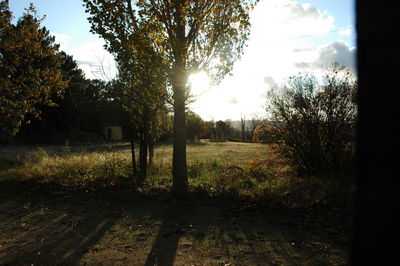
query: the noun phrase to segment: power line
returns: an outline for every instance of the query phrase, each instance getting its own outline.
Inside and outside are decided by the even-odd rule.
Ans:
[[[316,37],[325,35],[340,31],[354,29],[354,26],[352,25],[350,26],[342,27],[340,28],[331,30],[325,33],[313,34],[304,35],[298,36],[293,37],[279,40],[274,40],[266,42],[254,44],[257,45],[267,45],[272,43],[289,41],[291,40],[307,38]]]

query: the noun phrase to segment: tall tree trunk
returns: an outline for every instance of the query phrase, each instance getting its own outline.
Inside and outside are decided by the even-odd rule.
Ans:
[[[131,148],[132,164],[133,177],[137,177],[137,173],[136,160],[135,152],[134,141],[134,137],[135,136],[131,135],[130,144]]]
[[[187,173],[186,150],[186,116],[185,112],[186,86],[187,77],[186,68],[186,61],[185,54],[186,56],[185,31],[185,17],[181,14],[183,1],[175,1],[175,11],[174,18],[176,25],[177,39],[174,51],[174,58],[175,60],[172,87],[173,85],[174,114],[173,137],[173,190],[176,196],[184,196],[187,191],[188,180]]]
[[[173,190],[177,195],[181,195],[186,193],[188,180],[187,177],[186,150],[186,128],[185,105],[185,95],[184,88],[183,86],[180,88],[175,88],[174,95],[175,100],[174,103],[174,117],[173,140]]]

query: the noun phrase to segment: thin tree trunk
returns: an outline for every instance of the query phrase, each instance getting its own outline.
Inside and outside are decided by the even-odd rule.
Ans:
[[[136,177],[137,175],[136,157],[135,155],[134,138],[134,137],[132,134],[130,141],[131,149],[132,161],[132,165],[133,177]]]
[[[148,132],[147,134],[146,130],[145,128],[141,134],[140,141],[140,154],[139,158],[140,170],[140,182],[143,183],[147,176],[147,150],[148,146],[147,139]]]
[[[154,141],[150,133],[149,135],[148,148],[149,156],[148,167],[150,168],[152,166],[154,158]]]

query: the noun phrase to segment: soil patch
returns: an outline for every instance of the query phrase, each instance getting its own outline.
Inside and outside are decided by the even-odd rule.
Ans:
[[[348,263],[348,255],[349,241],[348,232],[329,228],[321,221],[330,220],[326,213],[306,213],[294,210],[269,210],[227,198],[211,198],[192,193],[187,199],[178,201],[170,198],[168,192],[159,192],[156,196],[140,194],[127,191],[102,192],[64,191],[60,189],[38,189],[29,185],[3,183],[0,189],[2,197],[0,204],[0,264],[37,265],[55,265],[59,264],[78,265],[280,265],[344,265]]]

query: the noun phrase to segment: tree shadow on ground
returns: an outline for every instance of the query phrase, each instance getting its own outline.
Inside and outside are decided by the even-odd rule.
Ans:
[[[151,249],[148,254],[145,264],[146,266],[161,265],[167,265],[165,266],[173,265],[178,247],[180,239],[185,232],[183,228],[187,225],[190,214],[190,209],[186,206],[175,202],[173,210],[167,214],[163,218],[163,219],[158,231],[157,236],[153,244]]]
[[[0,234],[3,241],[3,248],[0,257],[0,263],[52,265],[61,263],[74,264],[78,262],[85,253],[99,241],[106,231],[110,229],[117,219],[103,203],[99,204],[93,200],[78,194],[68,193],[58,193],[54,195],[32,191],[28,188],[20,188],[16,190],[3,183],[1,185],[3,197],[1,205]],[[13,194],[4,192],[4,190],[13,191]]]
[[[87,193],[80,191],[66,191],[59,187],[42,187],[38,190],[31,184],[11,183],[0,182],[0,191],[3,197],[0,203],[0,264],[28,264],[51,265],[57,264],[156,265],[214,265],[234,263],[240,265],[273,265],[277,264],[292,265],[309,265],[346,264],[346,242],[341,246],[335,234],[330,234],[320,227],[306,227],[301,213],[288,210],[273,210],[254,207],[234,196],[211,197],[207,193],[191,192],[186,200],[179,201],[170,198],[168,190],[152,195],[120,191]]]
[[[189,201],[178,203],[166,203],[170,210],[164,213],[160,227],[151,249],[148,253],[145,265],[222,265],[234,263],[240,265],[327,265],[346,265],[347,255],[349,247],[345,240],[341,242],[333,232],[328,232],[320,225],[308,227],[304,224],[311,221],[313,217],[304,218],[301,212],[291,212],[287,210],[268,210],[255,208],[240,200],[234,196],[210,197],[204,194],[200,195],[196,192],[189,195]],[[314,217],[314,223],[318,223],[318,217]]]

